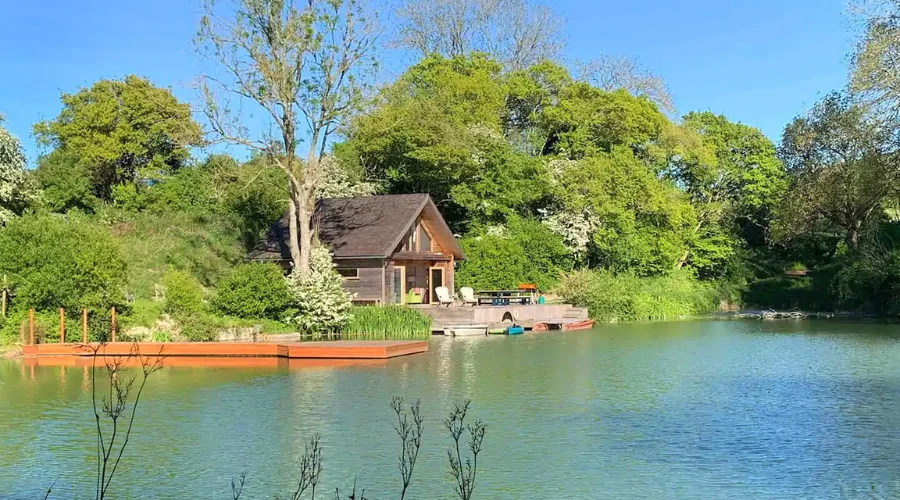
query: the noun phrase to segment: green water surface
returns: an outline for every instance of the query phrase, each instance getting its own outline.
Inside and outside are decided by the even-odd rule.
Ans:
[[[334,487],[350,488],[355,477],[371,500],[399,498],[398,448],[389,406],[393,394],[420,400],[426,417],[425,440],[407,499],[453,498],[452,482],[447,473],[446,450],[451,441],[440,422],[455,402],[472,399],[472,414],[488,424],[476,487],[475,498],[548,499],[592,498],[900,498],[900,326],[822,321],[703,321],[597,327],[592,331],[467,339],[433,338],[429,353],[391,360],[381,365],[334,368],[166,368],[149,381],[130,445],[112,488],[113,498],[230,498],[230,478],[247,472],[246,498],[289,497],[304,441],[318,431],[326,450],[319,498],[333,498]],[[57,477],[53,499],[90,497],[94,479],[94,434],[86,374],[83,368],[29,367],[17,360],[0,360],[0,498],[38,498]]]

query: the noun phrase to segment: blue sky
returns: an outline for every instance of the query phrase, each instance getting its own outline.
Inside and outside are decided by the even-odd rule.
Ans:
[[[558,0],[552,5],[566,21],[566,60],[588,60],[603,53],[633,56],[667,81],[679,111],[710,110],[759,128],[776,142],[784,125],[827,92],[845,85],[848,55],[852,42],[844,0],[637,0],[609,2],[596,0]],[[123,2],[119,0],[45,0],[7,2],[0,17],[0,113],[6,114],[6,127],[19,137],[32,161],[37,153],[30,126],[59,113],[59,92],[72,92],[101,78],[119,78],[132,73],[148,77],[158,85],[171,87],[178,98],[196,102],[196,94],[188,86],[201,67],[190,45],[199,17],[199,0],[156,0],[148,2]],[[389,74],[396,75],[410,58],[394,52],[387,57]]]

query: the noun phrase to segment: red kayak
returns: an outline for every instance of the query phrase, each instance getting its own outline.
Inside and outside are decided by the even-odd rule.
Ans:
[[[561,326],[563,331],[567,331],[586,330],[591,329],[594,325],[594,320],[589,319],[579,321],[570,323],[565,323]]]

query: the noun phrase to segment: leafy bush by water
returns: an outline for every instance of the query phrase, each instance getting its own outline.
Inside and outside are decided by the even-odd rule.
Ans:
[[[285,280],[283,270],[278,265],[270,263],[241,264],[223,278],[216,293],[211,302],[218,313],[241,318],[262,318],[278,320],[282,318],[293,303],[293,298]]]
[[[687,272],[676,272],[669,275],[657,277],[638,277],[628,274],[615,274],[605,270],[586,270],[568,274],[562,279],[557,292],[566,302],[581,307],[587,307],[591,318],[604,322],[661,321],[685,318],[714,311],[717,304],[716,295],[712,287],[699,281]]]
[[[185,272],[174,270],[169,270],[164,277],[165,294],[164,311],[174,317],[197,315],[203,310],[203,291],[199,283],[191,276]]]
[[[393,305],[391,306],[359,306],[353,307],[348,323],[342,330],[341,338],[357,340],[403,340],[428,339],[431,334],[431,318],[412,308]]]

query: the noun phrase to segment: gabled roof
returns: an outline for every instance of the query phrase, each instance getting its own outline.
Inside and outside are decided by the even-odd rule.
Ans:
[[[331,249],[335,259],[376,258],[388,258],[396,251],[405,236],[420,215],[426,221],[434,237],[446,252],[459,260],[465,259],[462,250],[437,208],[427,194],[404,194],[400,195],[383,195],[348,198],[336,198],[321,200],[317,203],[315,218],[319,239]],[[247,258],[253,260],[290,260],[290,253],[287,241],[289,219],[286,215],[268,231],[265,239],[260,241]]]

